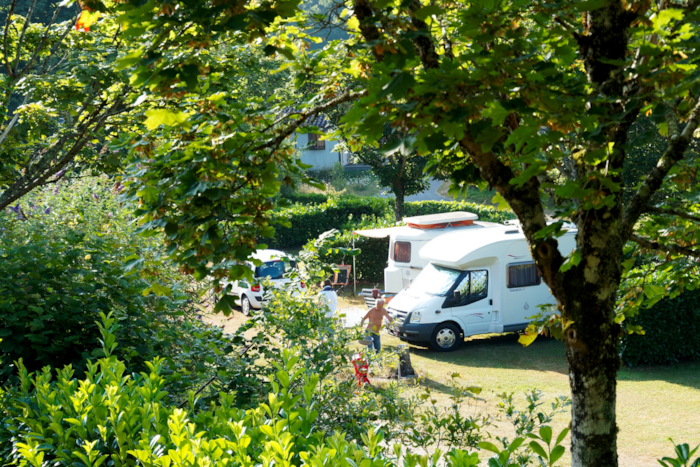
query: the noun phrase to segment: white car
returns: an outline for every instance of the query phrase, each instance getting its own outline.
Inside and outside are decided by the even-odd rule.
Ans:
[[[246,316],[250,316],[251,312],[251,308],[258,309],[263,307],[264,288],[261,282],[267,280],[276,288],[281,288],[286,284],[290,283],[291,279],[283,277],[285,273],[296,267],[295,262],[290,259],[283,251],[267,249],[257,251],[251,256],[263,262],[261,266],[256,266],[248,260],[245,264],[253,270],[254,281],[252,284],[245,280],[235,281],[231,283],[232,287],[229,294],[235,296],[235,303],[241,307],[242,313]],[[300,286],[303,292],[306,285],[302,282]]]

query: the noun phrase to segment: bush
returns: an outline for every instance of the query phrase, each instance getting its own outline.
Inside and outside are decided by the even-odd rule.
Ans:
[[[271,239],[261,239],[261,243],[266,243],[272,248],[292,248],[299,247],[324,232],[334,229],[351,231],[358,229],[355,219],[362,219],[363,216],[383,219],[388,216],[393,216],[392,200],[381,198],[365,198],[349,196],[335,198],[329,198],[325,203],[313,205],[296,205],[273,213],[273,219],[279,222],[289,222],[289,227],[280,225],[275,227],[275,236]],[[492,207],[465,202],[433,201],[422,201],[405,203],[406,217],[456,211],[467,211],[477,214],[480,220],[500,223],[516,217],[511,213],[500,211]],[[380,249],[387,242],[362,240],[368,250]],[[387,247],[382,262],[386,263]],[[346,236],[342,239],[352,238]]]
[[[471,212],[479,216],[479,220],[500,223],[516,218],[512,212],[500,211],[493,207],[462,201],[420,201],[418,202],[409,202],[405,203],[405,216],[408,217],[424,215],[457,211],[464,211]]]
[[[0,431],[0,453],[2,465],[16,464],[37,467],[45,465],[123,466],[138,465],[330,465],[349,467],[356,465],[419,465],[416,461],[405,463],[406,453],[400,447],[388,454],[382,444],[383,434],[370,427],[362,436],[362,441],[349,441],[342,432],[318,430],[318,414],[314,406],[314,397],[318,391],[318,376],[304,379],[293,370],[300,357],[285,349],[285,360],[269,378],[273,389],[266,402],[248,410],[236,409],[234,394],[221,394],[216,404],[197,412],[192,405],[186,410],[166,406],[159,402],[165,396],[160,361],[156,360],[150,365],[150,372],[127,377],[125,365],[113,356],[107,356],[91,366],[83,381],[74,380],[69,368],[57,372],[55,379],[48,369],[33,378],[22,368],[20,389],[8,395],[10,399]],[[456,449],[447,454],[437,453],[420,465],[466,467],[478,465],[478,453],[470,454]]]
[[[389,244],[389,238],[369,238],[354,234],[354,242],[355,248],[360,250],[355,263],[355,272],[357,281],[378,283],[383,281],[383,273],[387,263]],[[389,214],[382,218],[364,216],[357,222],[352,230],[347,230],[334,238],[328,245],[333,248],[353,247],[353,231],[357,230],[381,228],[394,226],[393,215]],[[328,261],[337,264],[345,263],[352,264],[352,257],[347,256],[341,252],[333,252],[326,256]]]
[[[155,355],[153,349],[165,356],[173,338],[171,320],[182,320],[190,297],[175,280],[175,274],[168,275],[169,269],[154,258],[159,249],[151,240],[135,237],[130,221],[111,195],[108,181],[98,179],[81,182],[55,192],[45,190],[21,206],[20,214],[11,217],[6,214],[0,219],[4,230],[0,235],[0,251],[5,258],[0,264],[0,347],[0,382],[6,381],[14,371],[12,363],[21,357],[29,371],[36,371],[47,365],[58,367],[69,364],[81,376],[92,350],[97,347],[98,334],[94,322],[99,313],[112,311],[123,324],[117,338],[120,344],[120,357],[127,361],[134,372],[143,369],[145,361]],[[132,273],[142,266],[149,280],[137,274],[125,275],[124,259],[131,259]],[[155,284],[158,294],[149,293]]]
[[[284,199],[292,204],[311,205],[318,205],[326,203],[330,197],[326,194],[320,193],[301,193],[290,190],[286,191],[282,190],[280,194],[280,198]]]
[[[273,248],[287,248],[300,247],[310,240],[329,230],[342,228],[353,219],[361,219],[363,215],[368,216],[382,217],[387,210],[388,205],[387,200],[378,198],[347,197],[331,198],[325,203],[313,206],[296,205],[286,209],[272,213],[272,219],[280,223],[288,223],[289,227],[280,224],[275,227],[274,238],[260,240]]]
[[[646,334],[624,334],[621,344],[623,363],[632,366],[639,365],[664,364],[687,360],[700,360],[700,290],[688,291],[673,299],[663,299],[648,309],[641,309],[637,315],[628,319],[630,324],[634,326],[641,326]]]

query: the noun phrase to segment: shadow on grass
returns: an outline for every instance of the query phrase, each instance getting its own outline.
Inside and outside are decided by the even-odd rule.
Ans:
[[[663,381],[700,390],[700,362],[681,362],[676,364],[666,365],[647,366],[632,368],[624,367],[618,372],[617,381],[639,382],[650,381]]]
[[[499,335],[477,336],[470,338],[455,352],[443,353],[420,347],[411,346],[411,353],[436,363],[445,363],[474,368],[494,368],[528,370],[559,373],[568,376],[568,370],[563,343],[555,339],[540,336],[530,346],[525,347],[518,343],[519,334],[509,333]],[[617,381],[653,381],[657,380],[694,388],[700,390],[700,362],[682,362],[671,365],[661,365],[632,368],[622,367],[618,373]]]
[[[513,333],[508,334],[485,336],[476,336],[464,342],[458,351],[446,353],[437,352],[431,349],[411,347],[411,353],[426,359],[468,367],[479,368],[496,368],[544,371],[552,371],[568,375],[563,344],[553,339],[540,337],[528,347],[523,347],[518,341],[518,335]]]

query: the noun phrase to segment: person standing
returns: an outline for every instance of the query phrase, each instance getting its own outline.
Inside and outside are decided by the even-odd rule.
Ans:
[[[387,318],[390,324],[393,320],[384,307],[384,300],[381,299],[376,301],[375,307],[371,308],[368,312],[362,319],[360,323],[361,327],[366,319],[368,323],[366,330],[368,331],[368,337],[372,342],[368,344],[368,348],[373,348],[377,354],[381,349],[380,332],[383,320],[385,318]]]
[[[326,315],[329,317],[334,317],[338,308],[338,298],[336,292],[333,290],[331,280],[326,280],[321,284],[322,288],[317,297],[317,302],[321,307],[325,308]]]

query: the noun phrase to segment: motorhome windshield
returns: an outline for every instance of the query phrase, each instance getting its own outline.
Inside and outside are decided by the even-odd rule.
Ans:
[[[434,265],[435,264],[429,263],[412,282],[410,288],[414,290],[437,296],[444,296],[462,273],[462,271],[456,270]]]

